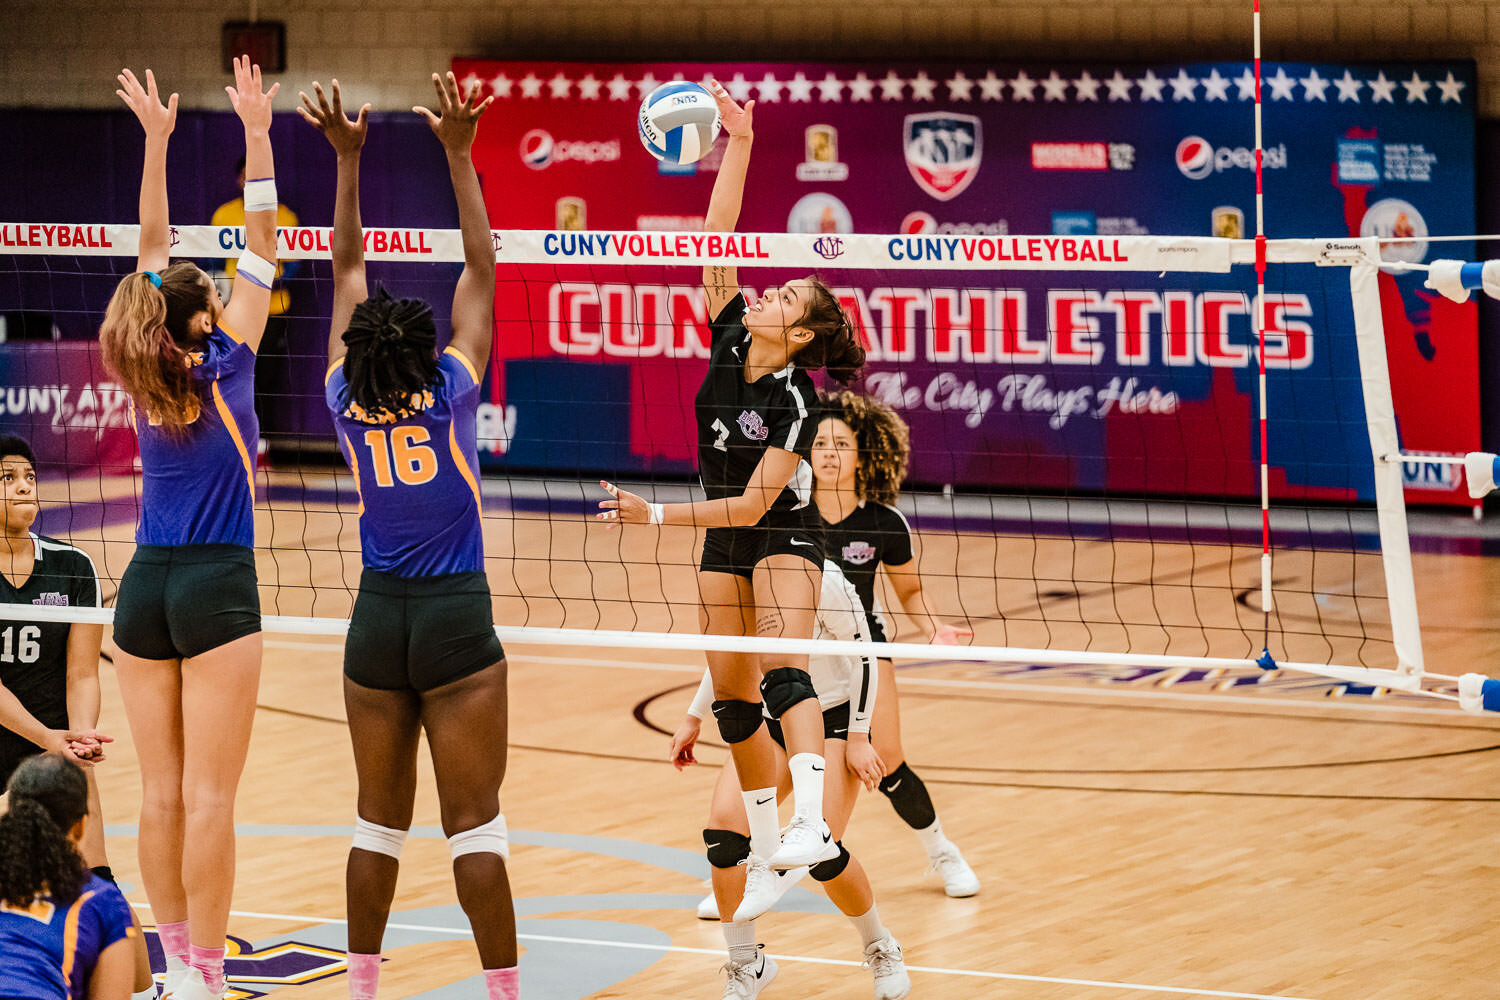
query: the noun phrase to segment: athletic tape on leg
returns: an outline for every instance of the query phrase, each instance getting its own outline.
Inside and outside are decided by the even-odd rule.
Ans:
[[[448,839],[452,858],[455,860],[463,856],[478,853],[494,853],[507,860],[509,855],[508,832],[504,814],[500,813],[490,821],[480,826],[454,835]]]
[[[766,673],[761,685],[766,704],[773,718],[780,719],[785,712],[805,700],[818,698],[808,671],[797,668],[785,667],[775,669]]]
[[[357,816],[352,846],[358,849],[399,859],[404,843],[409,831],[389,828],[375,824]]]

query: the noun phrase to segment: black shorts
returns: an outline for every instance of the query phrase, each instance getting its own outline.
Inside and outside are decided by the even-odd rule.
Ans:
[[[828,739],[847,740],[850,716],[850,703],[846,701],[823,712],[824,738]],[[767,718],[765,722],[769,733],[775,742],[785,751],[786,747],[783,729],[778,720]]]
[[[133,656],[157,660],[194,657],[261,630],[260,605],[253,551],[244,546],[216,544],[176,546],[138,546],[121,580],[116,604],[113,637],[120,649]]]
[[[757,524],[751,527],[716,527],[707,529],[700,565],[700,571],[730,573],[750,579],[757,564],[772,555],[789,554],[805,558],[821,570],[825,556],[825,542],[823,524],[814,507],[810,505],[795,511],[768,511]]]
[[[425,577],[404,578],[366,568],[363,572],[345,647],[344,673],[352,682],[369,689],[426,691],[457,681],[501,661],[505,653],[493,629],[493,615],[487,577],[480,571]]]
[[[884,625],[884,619],[882,615],[872,612],[866,612],[867,627],[870,641],[875,642],[884,642],[888,640]]]

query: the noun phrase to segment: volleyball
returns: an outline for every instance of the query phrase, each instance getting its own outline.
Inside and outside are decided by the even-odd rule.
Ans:
[[[638,116],[638,134],[647,151],[659,160],[675,164],[690,164],[701,158],[717,138],[721,123],[715,100],[705,88],[695,83],[676,81],[660,85],[643,99]]]

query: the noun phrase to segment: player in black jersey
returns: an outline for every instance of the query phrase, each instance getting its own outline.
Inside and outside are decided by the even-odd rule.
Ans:
[[[808,372],[819,368],[846,385],[863,366],[864,354],[836,297],[813,276],[769,288],[752,304],[741,294],[735,267],[705,267],[706,305],[713,319],[709,371],[695,399],[701,481],[709,500],[696,503],[658,505],[605,483],[614,498],[601,503],[600,519],[708,527],[698,576],[704,633],[812,638],[825,549],[818,517],[811,503],[812,471],[808,462],[817,419],[815,390]],[[713,708],[723,739],[731,746],[748,813],[751,838],[745,893],[734,919],[754,919],[775,901],[773,869],[796,868],[837,857],[838,849],[822,815],[824,763],[822,724],[806,656],[708,653],[715,698]],[[741,109],[716,82],[712,87],[729,140],[704,222],[707,231],[731,231],[737,222],[752,143],[752,101]],[[794,787],[795,814],[783,837],[777,835],[775,746],[762,724],[762,699],[785,732]]]
[[[907,469],[910,447],[908,428],[893,409],[867,396],[846,392],[822,398],[822,414],[813,448],[814,500],[825,527],[829,557],[853,584],[868,615],[872,641],[889,641],[876,590],[877,569],[884,565],[888,582],[901,605],[934,644],[954,644],[973,632],[941,622],[926,604],[916,564],[910,528],[903,514],[894,506]],[[904,760],[893,661],[880,658],[880,692],[870,738],[887,771],[879,786],[903,820],[915,831],[951,897],[971,896],[979,892],[979,881],[956,847],[943,832],[925,785]]]
[[[35,622],[0,618],[0,793],[22,759],[48,751],[60,752],[86,766],[91,821],[79,849],[98,875],[113,881],[106,856],[97,785],[89,767],[104,760],[103,745],[111,739],[96,731],[100,707],[98,668],[103,626],[61,622]],[[6,435],[0,438],[0,604],[99,608],[99,584],[92,559],[80,548],[30,532],[39,512],[35,458],[26,440]]]

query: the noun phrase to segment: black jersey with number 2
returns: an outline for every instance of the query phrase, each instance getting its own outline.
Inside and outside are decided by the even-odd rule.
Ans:
[[[752,338],[743,321],[747,306],[743,295],[736,295],[711,322],[712,338],[708,372],[695,398],[700,477],[708,499],[724,499],[742,494],[768,448],[779,448],[795,453],[801,460],[790,482],[769,509],[791,510],[803,507],[810,501],[812,479],[810,452],[818,421],[811,409],[817,400],[814,386],[807,372],[792,365],[747,384],[743,371]]]
[[[903,514],[895,508],[871,501],[861,501],[858,507],[844,520],[835,524],[825,524],[826,550],[829,558],[837,563],[846,578],[853,584],[868,614],[875,622],[883,627],[883,612],[876,598],[875,579],[880,564],[899,566],[911,561],[914,554],[909,524]],[[883,639],[885,631],[882,627],[874,630]]]

